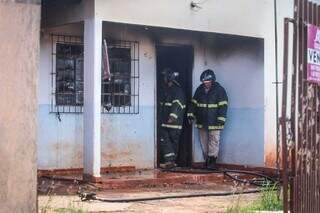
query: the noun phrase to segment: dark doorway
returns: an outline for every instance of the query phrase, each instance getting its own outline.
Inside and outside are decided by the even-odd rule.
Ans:
[[[157,106],[158,108],[160,103],[159,97],[163,90],[163,81],[161,75],[161,71],[165,68],[171,68],[177,72],[179,72],[179,77],[178,81],[185,92],[188,103],[192,96],[192,74],[194,55],[194,51],[192,46],[183,45],[156,45],[157,65]],[[188,123],[185,115],[183,130],[180,139],[179,145],[178,160],[178,166],[183,167],[191,166],[192,160],[192,127]],[[157,123],[157,166],[159,166],[160,155],[159,136],[159,129],[161,125],[158,118]],[[159,110],[157,110],[157,116],[159,119]],[[188,104],[187,105],[187,111],[188,109]]]

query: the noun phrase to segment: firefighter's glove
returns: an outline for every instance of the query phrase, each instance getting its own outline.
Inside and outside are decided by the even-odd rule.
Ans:
[[[189,116],[188,118],[188,122],[191,126],[192,125],[195,119],[193,118],[195,117]]]
[[[172,123],[177,119],[171,116],[169,116],[169,118],[167,122],[168,123]]]
[[[224,126],[225,124],[225,122],[224,121],[220,121],[219,119],[218,124],[220,126]]]

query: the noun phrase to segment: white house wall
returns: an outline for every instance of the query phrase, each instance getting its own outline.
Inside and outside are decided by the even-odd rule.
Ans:
[[[218,81],[228,90],[230,102],[227,125],[222,137],[222,144],[220,162],[256,165],[263,165],[264,159],[264,108],[263,39],[258,39],[262,45],[246,47],[238,43],[233,46],[223,46],[219,45],[225,36],[202,34],[186,31],[176,31],[161,29],[157,29],[153,32],[139,27],[124,25],[104,23],[104,36],[125,40],[139,41],[140,77],[140,86],[139,95],[140,99],[139,114],[135,115],[113,114],[102,114],[102,121],[101,141],[102,147],[102,166],[134,166],[138,168],[154,168],[156,153],[155,142],[155,122],[156,66],[155,43],[187,44],[194,46],[193,92],[200,83],[198,78],[204,69],[211,68],[216,71]],[[40,169],[65,168],[82,168],[83,118],[81,114],[61,114],[61,123],[57,118],[56,114],[50,114],[51,73],[51,41],[48,33],[82,35],[82,25],[78,24],[49,30],[41,36],[41,53],[39,99],[39,110],[38,161]],[[193,155],[194,162],[198,162],[202,160],[198,134],[194,130]],[[248,157],[248,145],[255,151]],[[230,40],[233,37],[225,37]]]
[[[209,68],[214,69],[217,75],[218,80],[227,90],[229,97],[228,121],[225,130],[223,131],[221,149],[219,161],[224,163],[228,163],[264,166],[264,43],[263,39],[247,38],[236,36],[232,36],[184,31],[158,29],[160,28],[143,30],[140,26],[139,36],[135,39],[144,38],[143,42],[149,44],[141,46],[150,46],[152,47],[140,49],[147,58],[155,58],[154,47],[156,43],[191,45],[194,47],[193,88],[193,93],[200,84],[199,78],[202,71]],[[106,29],[114,37],[126,40],[131,38],[126,37],[134,27],[126,25],[106,24]],[[198,162],[202,161],[202,154],[199,140],[198,131],[194,129],[193,148],[193,161]],[[150,73],[156,73],[154,59],[147,68]],[[135,123],[128,123],[128,133],[135,125]],[[141,96],[142,100],[153,94],[149,92]],[[248,156],[248,147],[256,151]],[[128,137],[125,141],[131,140]],[[155,84],[150,86],[155,88]],[[146,82],[142,79],[141,83]]]
[[[82,167],[83,159],[82,161],[83,149],[83,119],[82,115],[68,114],[61,114],[61,121],[60,123],[55,113],[50,114],[51,95],[52,91],[51,84],[52,60],[52,55],[51,38],[50,34],[65,35],[83,36],[83,28],[82,24],[76,24],[72,25],[66,25],[62,27],[51,28],[50,30],[46,30],[41,33],[40,44],[40,65],[39,74],[38,97],[39,101],[38,116],[38,169],[65,168],[78,168]]]
[[[154,120],[155,114],[154,103],[155,99],[154,78],[155,60],[153,56],[145,55],[145,52],[154,52],[151,44],[143,36],[132,33],[131,35],[125,37],[126,39],[139,41],[140,45],[140,64],[140,99],[139,114],[135,115],[118,115],[102,114],[102,134],[101,138],[102,152],[102,167],[115,166],[136,166],[136,168],[154,168],[154,156],[154,137],[155,133],[154,126]],[[54,112],[50,114],[51,82],[51,38],[49,34],[52,33],[63,35],[77,35],[82,36],[82,25],[76,24],[52,29],[44,33],[41,39],[41,58],[40,69],[39,106],[38,119],[39,123],[38,146],[38,161],[39,169],[78,168],[82,168],[83,158],[83,114],[67,114],[61,113],[61,123]]]
[[[215,70],[217,77],[217,81],[223,85],[228,93],[229,103],[226,126],[222,133],[219,162],[234,164],[264,166],[264,93],[264,43],[263,39],[249,38],[243,38],[235,36],[226,36],[218,35],[208,43],[201,47],[207,51],[199,50],[198,62],[197,66],[202,67],[202,70],[195,68],[194,73],[194,88],[199,85],[199,77],[203,69],[211,68]],[[196,150],[195,161],[202,159],[202,155],[199,149],[199,140],[198,131],[195,131],[195,144],[194,146]],[[206,67],[204,60],[208,63]],[[205,51],[206,56],[202,56]],[[249,151],[254,149],[254,153]]]
[[[182,0],[172,1],[168,0],[158,1],[138,0],[134,1],[126,0],[119,1],[115,0],[95,0],[95,13],[97,17],[107,21],[152,26],[165,27],[207,32],[213,32],[237,35],[256,37],[264,39],[264,139],[264,164],[270,166],[275,166],[276,146],[276,101],[275,78],[275,62],[274,5],[274,0],[241,0],[237,1],[231,0],[209,0],[200,5],[202,8],[195,11],[190,9],[190,2]],[[278,7],[279,28],[282,28],[282,22],[283,16],[290,16],[292,13],[292,8],[293,0],[281,0]],[[279,44],[282,40],[283,36],[282,31],[279,31]]]
[[[154,47],[152,42],[149,38],[139,31],[134,31],[123,28],[117,29],[115,25],[112,28],[105,24],[103,26],[103,31],[104,37],[120,40],[137,41],[139,42],[139,114],[133,114],[129,115],[121,114],[102,114],[102,134],[101,138],[102,142],[102,166],[116,166],[125,165],[134,166],[137,168],[154,168],[155,162],[155,110],[154,106],[155,102],[155,61]]]
[[[260,37],[264,36],[266,22],[273,5],[273,0],[242,0],[238,1],[232,0],[215,0],[203,1],[204,3],[199,5],[202,9],[191,10],[190,3],[192,1],[178,0],[173,1],[169,0],[154,1],[146,0],[107,0],[95,0],[95,13],[97,17],[107,21],[134,24],[183,29],[211,32],[220,32],[233,34]],[[270,20],[272,22],[272,15]]]
[[[95,0],[94,9],[96,18],[113,22],[133,24],[152,27],[152,26],[181,29],[185,29],[195,31],[212,32],[255,37],[260,38],[264,40],[264,74],[263,79],[264,91],[264,116],[263,120],[264,124],[264,165],[271,166],[275,166],[276,148],[276,113],[275,64],[274,8],[274,0],[210,0],[200,5],[203,8],[196,11],[190,9],[190,2],[182,0],[172,1],[167,0],[159,1],[137,0],[133,1],[127,0]],[[292,17],[293,13],[293,0],[278,0],[278,10],[277,14],[278,22],[278,56],[279,80],[281,83],[282,75],[283,29],[283,21],[284,17]],[[88,14],[83,15],[84,10],[73,10],[67,11],[61,11],[57,17],[51,16],[51,23],[56,24],[67,23],[84,19]],[[232,58],[218,64],[223,69],[232,65],[226,62]],[[196,61],[199,56],[195,55],[195,67],[199,64],[200,69],[204,67]],[[193,80],[195,88],[198,81],[197,73]],[[281,102],[281,84],[278,97]],[[112,115],[109,119],[115,119],[118,115]],[[90,4],[92,10],[92,1],[90,0],[85,4]],[[178,35],[177,41],[181,40],[181,35]],[[141,49],[145,42],[139,44]],[[146,43],[151,42],[148,36]],[[142,77],[139,82],[143,84]],[[320,1],[317,0],[313,2],[320,3]],[[146,56],[142,55],[139,60]],[[81,134],[76,137],[82,138]],[[76,131],[82,128],[75,128]],[[225,76],[220,76],[222,80]],[[227,150],[222,147],[222,151]],[[194,42],[200,39],[196,38]],[[78,152],[80,157],[81,151]],[[195,50],[199,47],[195,46]],[[212,58],[216,58],[213,54]],[[150,64],[154,62],[148,61]],[[228,80],[224,83],[228,84]],[[58,154],[55,158],[59,158]],[[81,165],[81,161],[77,165]]]

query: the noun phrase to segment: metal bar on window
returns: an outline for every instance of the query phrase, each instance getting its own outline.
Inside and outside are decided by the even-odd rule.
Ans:
[[[52,90],[51,94],[51,105],[50,112],[55,113],[82,113],[82,102],[79,107],[78,99],[78,95],[81,97],[82,91],[78,91],[79,89],[83,90],[83,86],[78,86],[77,71],[77,59],[82,58],[80,61],[83,60],[83,39],[81,36],[75,36],[57,35],[51,34],[52,56],[51,86]],[[80,67],[80,72],[82,72],[84,67]],[[82,66],[83,66],[83,63],[78,63]],[[83,77],[79,78],[83,81]],[[79,84],[84,83],[80,81]],[[81,101],[83,98],[79,98]]]
[[[51,84],[51,103],[50,112],[55,113],[83,113],[83,38],[80,36],[58,35],[51,34],[52,55]],[[115,40],[108,40],[108,48],[110,63],[111,77],[110,81],[102,81],[101,85],[102,89],[101,97],[103,106],[101,112],[111,114],[139,114],[139,44],[137,41]],[[108,104],[112,105],[111,109],[105,109]]]
[[[112,107],[109,111],[103,109],[101,113],[116,114],[137,114],[137,110],[140,106],[137,106],[136,100],[139,95],[137,88],[138,80],[138,76],[136,75],[139,62],[139,59],[137,55],[137,51],[139,43],[135,41],[117,40],[110,40],[106,39],[108,45],[108,51],[110,66],[110,72],[112,77],[109,85],[108,91],[104,91],[102,95],[102,101],[104,106],[106,101],[104,97],[108,96],[111,101]],[[102,83],[102,89],[104,86]]]

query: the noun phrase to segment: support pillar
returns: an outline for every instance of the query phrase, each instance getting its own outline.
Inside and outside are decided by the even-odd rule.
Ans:
[[[1,66],[0,73],[0,157],[0,213],[15,212],[37,212],[37,119],[38,106],[37,91],[39,61],[40,49],[40,31],[41,9],[40,1],[32,0],[0,1],[0,62]]]
[[[84,121],[84,169],[83,176],[84,180],[95,182],[99,181],[100,177],[101,159],[101,87],[101,61],[102,39],[102,21],[93,18],[91,19],[86,19],[84,23],[84,109]]]

